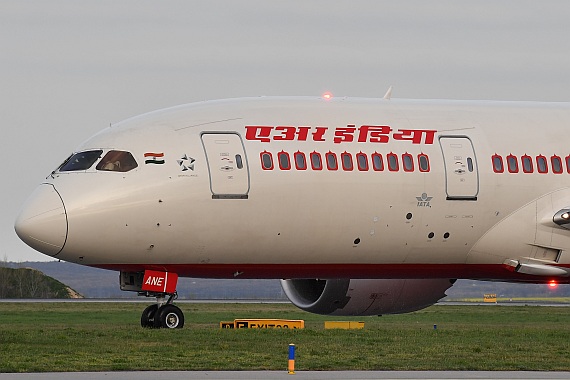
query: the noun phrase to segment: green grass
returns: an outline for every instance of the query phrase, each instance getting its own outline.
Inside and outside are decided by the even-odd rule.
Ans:
[[[181,330],[152,330],[139,328],[139,318],[145,304],[107,303],[0,303],[0,372],[93,371],[138,370],[285,370],[287,366],[288,343],[295,343],[297,347],[296,369],[304,370],[570,370],[570,309],[553,307],[449,306],[436,306],[411,314],[377,317],[356,318],[366,323],[364,330],[323,330],[323,320],[350,320],[345,317],[324,317],[305,313],[288,304],[179,304],[186,316],[186,327]],[[305,330],[219,329],[219,322],[243,317],[303,319],[307,322]]]

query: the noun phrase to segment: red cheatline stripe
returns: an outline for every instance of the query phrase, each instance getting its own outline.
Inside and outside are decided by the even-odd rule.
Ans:
[[[348,263],[308,264],[304,263],[284,264],[162,264],[94,264],[90,266],[128,272],[137,272],[147,270],[157,270],[176,273],[180,277],[229,278],[235,278],[237,267],[241,273],[239,277],[244,278],[358,278],[372,279],[377,278],[394,279],[417,278],[457,278],[514,281],[522,281],[530,283],[546,283],[551,279],[544,276],[536,276],[512,272],[507,269],[507,265],[501,264],[428,264],[424,263],[406,264],[378,264],[364,263],[358,264]],[[559,284],[570,284],[570,278],[566,277],[557,278]],[[557,264],[561,267],[570,268],[569,264]]]
[[[163,157],[164,155],[164,153],[156,153],[148,152],[150,153],[146,153],[145,152],[144,157]]]

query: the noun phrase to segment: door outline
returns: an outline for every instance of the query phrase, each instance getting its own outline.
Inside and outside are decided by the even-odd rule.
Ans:
[[[250,188],[250,180],[249,163],[242,137],[239,133],[232,131],[206,131],[200,133],[200,137],[204,151],[209,175],[210,188],[212,195],[212,199],[248,199],[248,196]],[[209,152],[207,145],[209,145],[204,139],[205,134],[209,136],[216,135],[222,137],[228,137],[230,140],[233,136],[237,137],[239,144],[235,143],[234,144],[228,143],[232,148],[237,148],[237,152],[233,151],[236,155],[241,154],[243,168],[237,168],[236,173],[240,173],[240,180],[245,181],[245,185],[241,186],[242,190],[238,191],[223,191],[225,187],[231,187],[228,182],[220,181],[220,175],[214,174],[213,170],[219,163],[215,162],[213,155],[215,155],[211,148]]]
[[[478,162],[472,140],[467,135],[444,135],[438,137],[444,163],[445,182],[446,200],[456,200],[477,201],[480,185]],[[446,158],[446,150],[449,150],[444,148],[444,144],[442,144],[442,139],[458,139],[458,141],[467,142],[469,150],[467,153],[472,154],[473,172],[465,171],[467,174],[466,178],[474,183],[474,190],[472,191],[450,191],[450,184],[454,183],[457,177],[453,177],[456,173],[463,174],[458,172],[462,169],[450,170],[457,166],[463,166],[460,161],[456,161],[454,157],[450,157],[450,153],[449,151]],[[467,162],[469,156],[464,158]]]

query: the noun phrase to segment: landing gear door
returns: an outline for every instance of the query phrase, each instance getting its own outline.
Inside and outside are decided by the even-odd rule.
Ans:
[[[249,173],[247,161],[243,144],[240,136],[236,133],[203,133],[201,136],[207,159],[210,177],[210,185],[213,199],[247,199],[249,190]]]
[[[474,149],[471,141],[468,137],[460,136],[441,136],[439,140],[441,147],[445,164],[445,171],[447,200],[477,200],[479,185],[478,169]]]

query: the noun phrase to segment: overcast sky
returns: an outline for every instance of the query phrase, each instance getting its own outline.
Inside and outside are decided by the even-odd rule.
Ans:
[[[52,260],[30,249],[16,237],[13,227],[19,208],[34,188],[84,140],[114,122],[145,112],[174,105],[207,99],[264,95],[318,95],[327,90],[337,96],[382,97],[389,86],[394,85],[394,97],[471,99],[570,101],[570,1],[306,1],[122,1],[0,0],[0,89],[1,145],[4,174],[0,191],[0,261]]]

